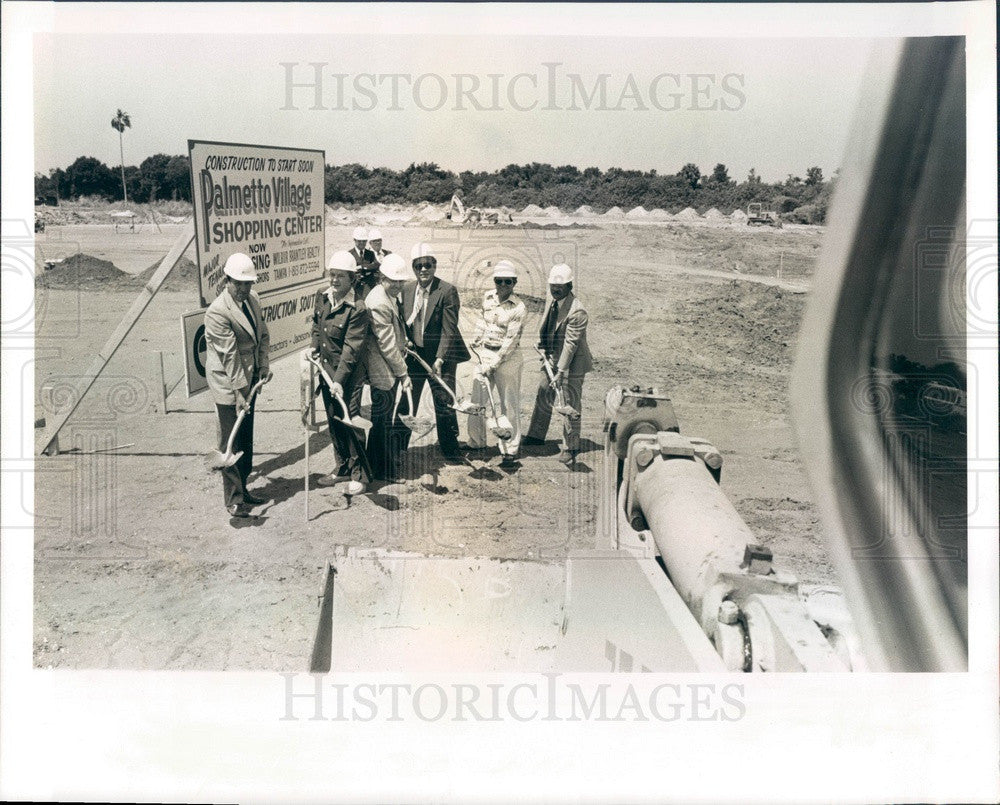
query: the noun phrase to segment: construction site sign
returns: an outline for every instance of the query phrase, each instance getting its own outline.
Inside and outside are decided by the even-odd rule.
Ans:
[[[326,287],[326,283],[321,279],[308,284],[280,290],[261,298],[262,315],[269,331],[269,358],[272,362],[286,355],[305,349],[309,346],[315,295],[317,291]]]
[[[189,140],[196,248],[199,271],[199,290],[202,307],[210,304],[224,285],[223,267],[228,257],[237,252],[247,253],[254,262],[259,277],[254,289],[264,298],[278,291],[315,281],[323,277],[325,252],[324,151],[314,150]]]

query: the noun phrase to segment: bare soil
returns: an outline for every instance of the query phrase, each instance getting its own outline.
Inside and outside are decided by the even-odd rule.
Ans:
[[[523,268],[518,290],[530,304],[522,394],[522,421],[527,424],[539,368],[531,350],[540,322],[546,269],[559,255],[578,266],[577,291],[590,312],[589,340],[597,362],[584,387],[584,448],[574,472],[556,462],[556,422],[542,455],[526,456],[514,472],[501,469],[496,451],[462,466],[443,466],[432,435],[411,446],[407,479],[350,500],[314,483],[334,465],[328,436],[316,433],[310,440],[310,489],[306,516],[304,432],[301,425],[298,366],[294,356],[279,361],[258,405],[253,490],[272,498],[252,521],[231,520],[222,507],[221,480],[205,469],[204,455],[216,447],[215,409],[206,395],[185,398],[179,316],[198,307],[193,265],[181,265],[154,300],[59,437],[62,454],[36,461],[35,661],[38,667],[299,670],[306,668],[318,617],[317,600],[326,566],[344,546],[376,546],[436,555],[550,559],[596,544],[596,516],[603,457],[603,399],[611,385],[651,384],[669,392],[684,433],[709,438],[724,454],[722,486],[760,542],[772,547],[777,563],[811,584],[835,582],[788,422],[786,385],[807,285],[822,233],[813,227],[768,230],[706,225],[615,225],[566,232],[382,227],[386,246],[405,254],[417,239],[439,243],[442,277],[458,283],[466,310],[479,298],[492,261],[513,254]],[[67,381],[82,373],[119,323],[156,259],[155,248],[169,249],[162,232],[127,234],[50,225],[37,241],[40,255],[54,243],[104,244],[102,253],[137,253],[128,273],[84,254],[57,264],[38,279],[36,290],[36,417],[49,419],[66,401]],[[349,241],[352,224],[328,227],[328,253]],[[163,411],[157,351],[162,351],[169,396]],[[467,389],[472,365],[460,368],[459,383]],[[463,313],[461,328],[471,333],[473,318]]]

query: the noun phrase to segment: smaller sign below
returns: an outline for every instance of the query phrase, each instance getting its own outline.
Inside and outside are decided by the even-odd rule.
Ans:
[[[309,347],[311,336],[313,309],[316,293],[326,288],[329,283],[323,279],[307,284],[268,293],[260,298],[262,314],[269,331],[269,358],[272,363],[280,358]]]
[[[185,375],[188,398],[208,388],[205,365],[206,357],[206,345],[204,321],[206,309],[202,308],[182,315],[181,320],[183,337],[185,361]]]

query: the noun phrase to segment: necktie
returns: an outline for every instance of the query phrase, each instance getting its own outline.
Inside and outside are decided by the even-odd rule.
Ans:
[[[418,284],[416,288],[415,293],[413,309],[410,316],[407,320],[407,325],[412,326],[419,316],[420,320],[419,326],[414,328],[414,335],[419,334],[422,340],[424,322],[423,313],[426,306],[427,298],[426,293],[422,287]]]
[[[250,324],[255,336],[256,336],[256,328],[253,316],[246,301],[242,302],[242,309],[244,313]]]
[[[547,351],[551,351],[554,338],[558,314],[558,303],[554,299],[547,316],[543,329],[543,342]]]

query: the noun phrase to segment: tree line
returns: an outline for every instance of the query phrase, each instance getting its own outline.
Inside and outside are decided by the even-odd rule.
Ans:
[[[744,181],[732,179],[725,164],[720,163],[704,175],[696,164],[687,163],[675,174],[612,168],[605,170],[538,163],[510,165],[495,171],[449,171],[433,163],[414,163],[400,171],[382,167],[371,168],[356,163],[325,167],[325,203],[336,205],[390,204],[447,203],[457,190],[469,206],[523,208],[531,203],[544,208],[551,205],[570,211],[587,204],[599,213],[616,206],[626,211],[639,205],[649,210],[659,208],[675,213],[689,206],[703,212],[713,207],[726,214],[755,202],[783,214],[790,221],[805,223],[823,223],[835,179],[826,180],[820,167],[808,167],[804,178],[790,173],[784,181],[765,183],[752,167]],[[34,176],[37,203],[51,203],[55,200],[94,196],[114,201],[126,198],[138,203],[164,200],[191,201],[189,157],[158,154],[146,158],[139,166],[124,166],[122,180],[117,171],[92,157],[81,157],[65,168]]]

